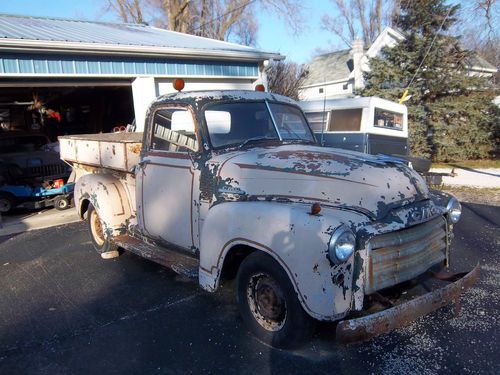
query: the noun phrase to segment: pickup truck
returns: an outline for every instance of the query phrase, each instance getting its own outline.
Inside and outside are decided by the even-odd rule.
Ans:
[[[465,274],[451,275],[444,270],[449,265],[453,225],[460,219],[461,206],[454,197],[429,189],[419,174],[397,159],[319,146],[298,103],[286,97],[261,91],[209,91],[205,92],[180,92],[159,97],[149,107],[143,133],[77,135],[60,137],[61,158],[73,166],[77,176],[74,192],[75,206],[82,220],[86,220],[94,246],[103,258],[116,258],[124,248],[196,280],[205,291],[215,292],[222,282],[236,278],[236,296],[240,313],[249,330],[261,340],[277,347],[292,347],[304,342],[314,331],[316,321],[337,321],[336,336],[342,343],[363,340],[387,332],[456,300],[478,277],[479,267]],[[426,293],[414,292],[420,283],[427,283]]]

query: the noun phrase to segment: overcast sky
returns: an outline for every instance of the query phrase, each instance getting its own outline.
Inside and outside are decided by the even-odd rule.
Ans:
[[[324,50],[331,46],[336,49],[345,47],[341,42],[326,31],[322,31],[320,26],[322,14],[332,10],[328,0],[303,0],[305,9],[304,16],[304,25],[302,33],[298,36],[294,36],[277,16],[264,13],[258,15],[260,27],[257,40],[259,48],[281,53],[287,56],[287,60],[303,63],[309,61],[319,47]],[[117,17],[113,14],[104,12],[106,2],[102,0],[47,0],[43,2],[39,0],[1,0],[0,13],[10,13],[22,15],[47,16],[77,19],[108,21],[118,21]]]

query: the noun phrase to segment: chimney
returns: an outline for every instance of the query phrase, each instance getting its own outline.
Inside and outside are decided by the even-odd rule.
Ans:
[[[350,53],[352,57],[353,63],[354,87],[356,89],[360,89],[364,87],[363,73],[361,65],[361,61],[364,55],[364,44],[362,39],[356,38],[352,43],[352,48]]]

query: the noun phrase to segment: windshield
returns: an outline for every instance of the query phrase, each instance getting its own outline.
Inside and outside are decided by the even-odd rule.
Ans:
[[[301,111],[293,106],[269,103],[270,113],[265,102],[243,102],[236,103],[215,104],[209,107],[204,114],[212,146],[216,148],[232,145],[243,145],[253,141],[265,140],[288,141],[295,140],[309,142],[314,142],[314,138]]]

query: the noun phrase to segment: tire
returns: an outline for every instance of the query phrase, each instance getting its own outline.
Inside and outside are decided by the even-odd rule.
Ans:
[[[244,259],[238,271],[237,278],[237,294],[239,310],[244,322],[252,333],[263,342],[278,348],[292,348],[298,346],[314,333],[315,321],[303,310],[289,277],[281,266],[270,256],[259,252],[254,252]]]
[[[0,193],[0,213],[7,213],[11,211],[16,205],[16,201],[14,197],[10,194],[6,193]]]
[[[107,259],[113,258],[119,255],[118,252],[118,247],[105,237],[102,226],[102,221],[99,216],[93,205],[89,204],[87,213],[88,228],[91,239],[94,247],[96,251],[100,254],[102,258]]]
[[[64,196],[57,196],[54,200],[54,206],[56,209],[61,211],[70,208],[70,202],[68,198]]]

